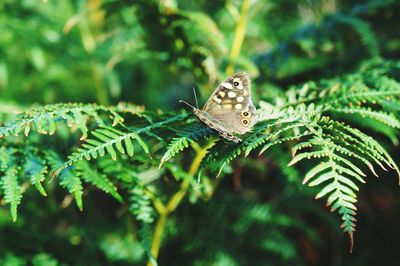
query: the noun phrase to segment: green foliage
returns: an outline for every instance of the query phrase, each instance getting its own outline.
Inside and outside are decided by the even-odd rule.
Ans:
[[[104,121],[100,116],[100,112],[103,111],[109,113],[113,120],[114,125],[122,121],[122,117],[115,112],[115,108],[109,108],[92,104],[88,105],[80,104],[58,104],[40,107],[29,110],[15,118],[15,120],[8,122],[1,128],[0,137],[12,135],[17,135],[22,131],[27,137],[33,126],[38,133],[53,135],[56,130],[56,122],[59,120],[64,120],[70,128],[79,128],[82,132],[82,138],[86,138],[87,136],[88,129],[86,125],[89,119],[93,119],[100,125],[104,125]]]
[[[73,196],[79,209],[83,211],[83,203],[82,199],[83,191],[82,181],[81,180],[74,169],[66,169],[66,171],[63,171],[59,176],[61,186],[67,189],[69,193]],[[62,162],[59,156],[54,152],[49,152],[46,154],[46,158],[53,172],[61,167]]]
[[[173,138],[168,145],[167,150],[161,159],[159,167],[167,161],[185,149],[189,147],[190,144],[197,141],[201,138],[207,137],[213,132],[210,129],[198,123],[190,125],[178,133],[178,137]]]
[[[105,127],[103,128],[99,128],[92,132],[93,136],[97,139],[86,139],[85,142],[87,142],[81,146],[84,147],[79,149],[70,156],[69,155],[68,161],[58,168],[56,172],[62,171],[66,167],[76,162],[84,159],[89,160],[93,158],[102,157],[107,153],[111,156],[112,160],[117,160],[117,155],[116,150],[122,154],[126,154],[130,156],[134,156],[134,148],[132,140],[135,140],[142,148],[148,154],[149,149],[138,134],[134,132],[122,132],[113,128],[109,127]]]
[[[20,203],[21,203],[22,193],[22,188],[20,184],[18,182],[18,171],[19,170],[14,167],[12,167],[7,169],[1,179],[2,183],[2,187],[4,191],[4,198],[5,202],[10,204],[11,215],[14,222],[17,218],[17,208]]]
[[[228,144],[220,141],[210,149],[203,167],[212,162],[217,161],[220,166],[217,176],[221,174],[224,167],[241,154],[249,155],[252,150],[259,149],[259,154],[264,153],[274,145],[281,145],[287,142],[292,142],[292,152],[293,158],[287,165],[291,166],[306,159],[320,162],[306,173],[303,183],[312,186],[322,185],[315,198],[327,197],[327,205],[331,207],[332,212],[337,209],[343,220],[342,228],[352,237],[355,230],[356,198],[359,188],[356,182],[366,183],[364,179],[366,175],[354,162],[367,166],[373,174],[377,176],[373,163],[385,170],[394,168],[400,177],[400,171],[394,161],[384,148],[370,136],[357,129],[328,116],[337,113],[348,115],[360,116],[364,119],[375,120],[395,130],[399,128],[399,123],[397,110],[386,110],[386,104],[390,100],[391,104],[398,104],[400,90],[399,84],[393,77],[376,75],[390,70],[398,69],[398,63],[389,63],[365,69],[362,74],[355,74],[339,79],[306,84],[299,88],[293,88],[283,97],[277,99],[275,104],[261,103],[262,108],[259,110],[260,124],[240,145]],[[374,83],[369,84],[371,75],[375,77]],[[391,84],[381,88],[381,84]]]
[[[153,208],[151,206],[151,201],[149,197],[145,194],[145,190],[141,187],[135,186],[130,193],[130,198],[131,204],[130,202],[129,210],[134,214],[138,221],[145,223],[151,224],[154,220]]]
[[[26,162],[24,166],[25,171],[25,175],[30,178],[30,181],[35,187],[43,196],[47,196],[47,194],[42,184],[45,179],[48,172],[48,166],[44,164],[45,163],[38,158],[35,158],[33,154],[29,154],[27,158]]]
[[[400,126],[400,69],[398,32],[392,29],[399,21],[397,1],[311,1],[226,1],[110,1],[64,2],[23,1],[17,4],[7,0],[0,6],[0,38],[0,204],[10,206],[11,219],[5,209],[0,209],[0,237],[7,240],[0,245],[0,265],[86,265],[90,262],[99,265],[164,264],[187,265],[320,265],[340,254],[339,227],[335,215],[331,215],[312,198],[324,198],[326,205],[340,217],[342,230],[350,236],[352,249],[358,213],[368,214],[371,207],[358,210],[360,201],[363,207],[375,194],[371,176],[400,176],[395,150]],[[253,99],[258,109],[258,122],[240,143],[229,142],[204,125],[189,111],[178,110],[178,100],[189,97],[193,85],[198,85],[202,103],[217,83],[234,69],[247,71],[251,75]],[[379,214],[376,223],[381,229],[391,205],[386,201],[385,214]],[[74,200],[78,208],[67,208]]]
[[[32,260],[32,264],[35,266],[46,266],[44,265],[51,266],[57,266],[58,264],[57,260],[56,260],[47,254],[45,253],[41,253],[36,255],[35,256]]]
[[[85,161],[81,161],[77,166],[78,173],[78,177],[88,183],[92,184],[96,187],[104,191],[105,193],[109,194],[114,197],[117,201],[122,202],[123,200],[121,196],[117,191],[117,189],[113,183],[107,178],[107,176],[91,168],[89,164]]]

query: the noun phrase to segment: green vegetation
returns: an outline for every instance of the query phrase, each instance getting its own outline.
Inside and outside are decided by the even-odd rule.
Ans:
[[[212,1],[144,0],[130,1],[96,0],[78,1],[4,0],[0,5],[0,204],[0,265],[361,265],[394,261],[397,257],[396,248],[386,246],[386,238],[400,236],[396,220],[400,211],[400,197],[396,186],[400,177],[396,153],[400,124],[400,33],[394,25],[399,25],[400,2],[396,1],[341,1],[337,0],[293,1]],[[196,87],[203,104],[221,79],[238,71],[247,71],[252,78],[253,100],[258,110],[258,122],[239,144],[221,138],[177,102],[180,98],[193,103],[192,87]],[[362,223],[360,233],[355,227]]]

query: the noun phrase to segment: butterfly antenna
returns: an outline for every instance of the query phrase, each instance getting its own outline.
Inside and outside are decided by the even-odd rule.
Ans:
[[[191,107],[191,108],[196,109],[195,107],[185,101],[181,100],[178,101],[181,103],[183,103]]]
[[[194,95],[197,108],[198,110],[199,108],[197,97],[195,88],[193,86],[193,91]]]

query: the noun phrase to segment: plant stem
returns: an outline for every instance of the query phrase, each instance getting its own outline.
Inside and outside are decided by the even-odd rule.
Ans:
[[[151,253],[154,259],[156,260],[158,256],[160,248],[164,229],[168,214],[166,213],[161,213],[159,217],[157,221],[157,222],[153,235],[151,250]],[[148,266],[152,266],[153,265],[151,261],[149,260],[147,264]]]
[[[226,74],[228,75],[232,75],[234,71],[234,67],[236,63],[238,57],[244,40],[248,19],[248,15],[250,6],[250,0],[243,0],[241,8],[240,15],[237,22],[234,39],[232,45],[232,47],[230,51],[229,59],[229,63],[226,69]]]
[[[159,215],[154,231],[152,240],[151,253],[154,259],[156,260],[158,256],[161,244],[163,233],[168,216],[176,209],[186,194],[190,184],[190,179],[186,177],[183,181],[180,188],[170,199],[167,204],[160,208],[160,202],[157,202],[157,206],[156,210],[158,211]],[[188,171],[188,174],[190,177],[195,175],[198,170],[200,166],[201,162],[207,153],[207,151],[215,142],[215,140],[211,140],[206,146],[202,148],[197,151],[196,156],[192,162],[190,167]],[[146,266],[153,266],[152,262],[149,260]]]

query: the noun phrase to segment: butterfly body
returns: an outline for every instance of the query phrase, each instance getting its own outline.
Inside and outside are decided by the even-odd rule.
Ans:
[[[242,140],[233,134],[244,134],[251,130],[256,121],[256,110],[254,105],[251,100],[251,81],[248,75],[244,71],[231,76],[218,86],[204,106],[202,110],[194,108],[194,114],[207,126],[215,130],[223,137],[236,143],[240,142]]]

